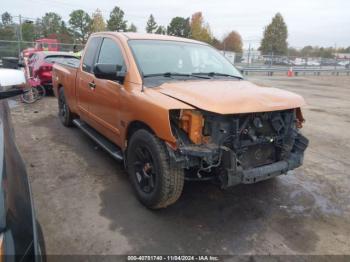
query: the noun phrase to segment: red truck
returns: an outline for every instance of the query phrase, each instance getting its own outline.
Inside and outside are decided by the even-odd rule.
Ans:
[[[24,61],[23,60],[27,58],[32,54],[35,52],[40,51],[59,51],[58,39],[42,38],[41,39],[37,39],[35,42],[34,48],[28,48],[23,50],[21,54],[20,63],[21,61],[23,65],[24,63]]]

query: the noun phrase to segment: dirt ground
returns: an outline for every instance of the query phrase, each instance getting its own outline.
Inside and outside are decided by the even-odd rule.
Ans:
[[[57,119],[57,103],[55,97],[48,97],[32,105],[19,104],[11,109],[18,144],[28,168],[38,219],[42,225],[48,254],[258,254],[350,254],[350,196],[349,192],[350,178],[350,77],[249,77],[253,82],[297,92],[305,97],[308,104],[304,110],[304,115],[307,120],[303,132],[311,141],[306,153],[304,166],[285,176],[252,185],[242,185],[223,191],[210,183],[186,183],[182,197],[175,205],[161,211],[151,211],[143,207],[136,199],[126,174],[121,165],[99,148],[77,128],[64,128]]]

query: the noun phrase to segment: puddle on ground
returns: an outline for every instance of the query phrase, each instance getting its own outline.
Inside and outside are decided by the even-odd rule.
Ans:
[[[319,190],[320,190],[319,185],[314,184],[310,181],[304,180],[302,182],[298,181],[296,177],[292,176],[288,176],[288,180],[281,180],[282,183],[294,184],[297,187],[289,193],[291,199],[295,199],[296,204],[291,206],[291,208],[287,210],[290,213],[302,214],[306,215],[305,211],[309,210],[310,212],[314,209],[318,210],[322,214],[326,216],[331,215],[341,216],[344,211],[339,204],[334,202],[328,197],[322,194]]]

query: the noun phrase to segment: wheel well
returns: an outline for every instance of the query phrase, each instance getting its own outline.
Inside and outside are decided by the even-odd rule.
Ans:
[[[62,84],[58,84],[57,87],[56,91],[54,87],[53,89],[55,96],[59,97],[59,94],[62,87],[63,89],[63,85]],[[57,95],[56,93],[57,91]]]
[[[155,133],[148,125],[143,122],[139,121],[132,121],[128,126],[126,136],[126,140],[129,141],[130,137],[131,139],[132,134],[136,132],[136,131],[140,129],[144,129],[152,133],[152,134],[156,134]]]

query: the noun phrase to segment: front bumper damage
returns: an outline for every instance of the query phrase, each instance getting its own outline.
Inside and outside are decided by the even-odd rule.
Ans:
[[[204,161],[208,163],[217,163],[204,170],[211,173],[210,179],[218,179],[222,188],[226,188],[240,184],[252,184],[278,176],[283,174],[287,174],[287,172],[299,167],[303,164],[304,152],[309,144],[308,139],[299,133],[297,133],[294,144],[289,154],[282,160],[272,163],[251,168],[245,169],[240,166],[235,152],[230,148],[223,146],[219,147],[215,144],[199,145],[190,145],[179,147],[178,151],[174,151],[169,148],[170,157],[174,165],[179,165],[185,169],[189,169],[194,166],[199,166],[198,161]],[[198,180],[207,180],[198,171],[197,173]]]
[[[221,178],[223,188],[233,186],[239,184],[252,184],[284,174],[302,165],[303,161],[303,153],[292,153],[288,159],[280,161],[274,163],[253,168],[244,170],[236,165],[235,158],[234,154],[231,152],[227,154],[227,158],[224,165],[227,172],[227,175]]]

